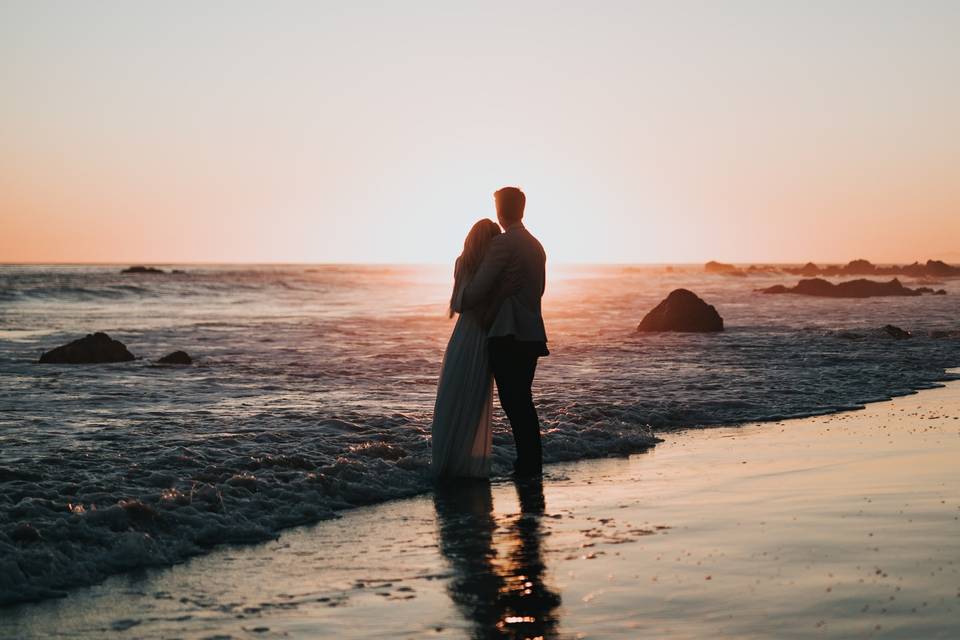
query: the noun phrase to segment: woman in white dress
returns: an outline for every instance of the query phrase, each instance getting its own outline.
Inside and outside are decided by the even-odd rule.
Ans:
[[[492,445],[492,399],[493,377],[489,364],[485,316],[490,308],[473,308],[463,312],[461,302],[464,289],[480,265],[490,240],[501,232],[499,226],[490,220],[483,219],[474,224],[466,238],[462,253],[456,262],[449,314],[460,313],[444,355],[439,381],[432,425],[432,456],[431,471],[435,478],[465,477],[470,478],[488,478],[490,470],[490,457]]]

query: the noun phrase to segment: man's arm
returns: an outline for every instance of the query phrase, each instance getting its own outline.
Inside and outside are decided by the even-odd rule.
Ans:
[[[509,263],[509,252],[505,242],[499,239],[503,236],[498,236],[493,239],[479,268],[469,283],[465,288],[462,295],[462,308],[466,310],[478,306],[488,298]]]

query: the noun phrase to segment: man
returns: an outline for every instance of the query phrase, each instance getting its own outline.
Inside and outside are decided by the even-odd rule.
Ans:
[[[542,246],[523,224],[526,195],[517,187],[504,187],[494,193],[498,221],[505,232],[492,239],[482,263],[462,295],[462,307],[468,309],[480,305],[494,294],[501,283],[509,283],[509,293],[496,310],[488,333],[490,360],[501,405],[511,424],[517,453],[514,471],[517,476],[538,476],[542,474],[541,438],[538,417],[533,402],[531,389],[539,357],[548,355],[545,330],[541,311],[541,300],[545,287],[545,253]]]

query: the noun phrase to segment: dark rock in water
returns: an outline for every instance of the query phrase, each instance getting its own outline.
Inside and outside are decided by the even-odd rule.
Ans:
[[[177,269],[173,269],[171,272],[172,274],[176,274],[181,275],[187,273],[183,270]]]
[[[947,277],[960,275],[960,267],[953,266],[939,260],[927,260],[925,267],[926,274],[932,276]]]
[[[41,536],[38,530],[29,523],[19,523],[13,530],[10,537],[14,542],[23,543],[31,543],[41,541]]]
[[[166,272],[161,269],[140,265],[135,265],[137,266],[132,266],[121,271],[121,273],[126,274],[162,274]]]
[[[856,259],[843,266],[828,266],[821,268],[813,263],[807,263],[803,268],[785,268],[784,270],[789,273],[806,277],[822,276],[887,275],[903,275],[920,278],[929,277],[960,277],[960,267],[950,265],[939,260],[929,260],[924,264],[917,262],[901,266],[897,265],[879,266],[863,259]]]
[[[852,261],[851,261],[844,267],[840,269],[841,273],[848,275],[871,275],[876,273],[878,269],[874,264],[864,259],[857,259]]]
[[[857,298],[899,296],[918,296],[925,292],[921,289],[912,289],[905,287],[895,278],[888,282],[881,282],[862,279],[843,282],[835,284],[820,278],[801,280],[795,287],[789,288],[782,285],[778,285],[758,290],[764,293],[773,294],[792,294],[822,297],[847,298]]]
[[[945,289],[941,289],[934,291],[933,295],[946,295],[947,293]]]
[[[715,261],[710,261],[705,264],[704,268],[706,272],[713,273],[721,273],[723,272],[737,270],[737,267],[731,264],[723,263]]]
[[[39,363],[68,364],[87,364],[121,362],[131,361],[135,359],[134,355],[129,352],[124,344],[111,338],[103,332],[97,332],[42,354]]]
[[[718,261],[709,261],[704,266],[705,272],[733,276],[746,276],[747,274],[739,268],[731,264],[716,262]]]
[[[671,293],[643,318],[637,329],[642,332],[677,331],[682,332],[714,332],[723,331],[724,327],[722,318],[713,306],[708,304],[691,291],[684,289],[676,289]]]
[[[158,363],[162,364],[179,365],[190,365],[193,361],[190,355],[183,351],[179,350],[167,355],[159,359]]]
[[[913,337],[910,332],[893,325],[888,324],[884,326],[882,330],[888,335],[896,339],[905,339]]]

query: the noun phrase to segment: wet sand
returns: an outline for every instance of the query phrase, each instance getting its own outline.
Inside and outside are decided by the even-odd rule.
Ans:
[[[674,433],[650,452],[629,457],[550,466],[544,483],[451,486],[436,494],[350,511],[337,520],[291,530],[272,543],[222,549],[173,568],[117,577],[62,599],[0,610],[0,637],[214,638],[466,638],[703,638],[954,638],[960,636],[960,382],[870,406],[862,411],[789,421]]]

